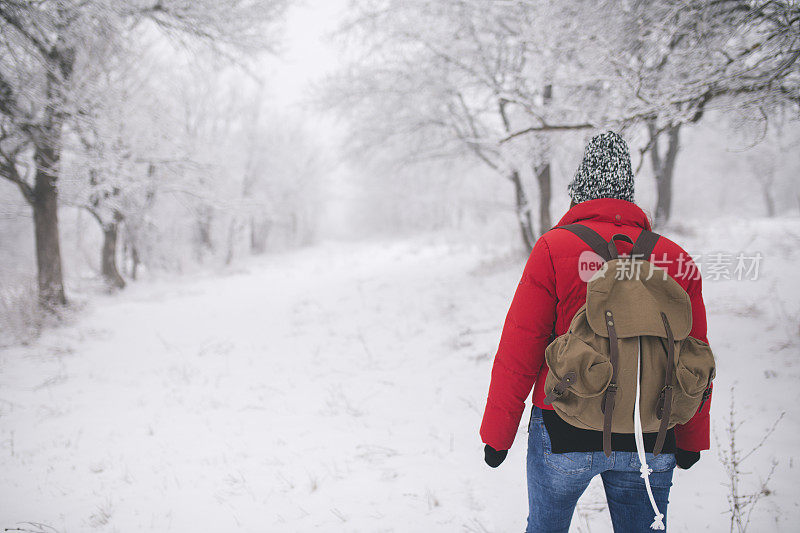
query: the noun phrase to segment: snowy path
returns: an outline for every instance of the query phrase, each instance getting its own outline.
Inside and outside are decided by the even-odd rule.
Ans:
[[[505,464],[493,471],[484,465],[477,433],[488,383],[489,364],[522,264],[520,257],[489,261],[478,250],[417,243],[326,246],[252,261],[245,271],[220,276],[138,284],[120,296],[99,298],[74,325],[47,332],[35,345],[0,351],[0,527],[16,527],[24,521],[46,523],[62,533],[82,531],[493,531],[522,531],[526,512],[524,480],[524,435],[520,435]],[[740,401],[740,412],[754,418],[742,428],[741,440],[754,443],[782,407],[767,402],[763,386],[779,392],[789,413],[763,451],[754,456],[751,471],[767,473],[771,457],[781,462],[752,527],[790,531],[799,516],[791,455],[798,448],[797,335],[794,311],[751,301],[772,284],[787,292],[786,305],[796,306],[798,285],[774,272],[758,283],[722,282],[705,287],[711,315],[711,339],[721,361],[715,412],[720,431],[727,411],[727,387],[738,378],[738,397],[762,398],[757,403]],[[727,531],[724,473],[714,453],[707,453],[697,468],[677,474],[671,515],[672,531]],[[611,531],[595,485],[581,502],[575,531]],[[749,371],[749,358],[768,360],[771,371]],[[773,261],[783,269],[798,258],[794,251]],[[758,328],[747,324],[755,315]]]

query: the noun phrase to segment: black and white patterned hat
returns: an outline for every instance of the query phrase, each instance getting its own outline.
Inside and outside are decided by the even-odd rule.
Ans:
[[[634,193],[634,182],[629,149],[624,139],[615,132],[607,131],[593,137],[588,143],[582,160],[573,179],[568,186],[569,193],[573,201],[577,203],[600,198],[612,198],[633,201]]]

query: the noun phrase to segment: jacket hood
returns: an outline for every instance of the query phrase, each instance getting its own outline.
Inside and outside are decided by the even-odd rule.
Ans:
[[[569,209],[556,225],[557,227],[587,220],[612,223],[617,225],[636,226],[647,230],[651,230],[650,222],[645,212],[633,202],[619,199],[605,198],[600,198],[582,202]]]

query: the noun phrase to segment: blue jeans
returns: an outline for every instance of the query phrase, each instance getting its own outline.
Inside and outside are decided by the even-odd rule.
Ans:
[[[527,533],[567,533],[577,501],[595,475],[601,474],[614,531],[624,533],[649,532],[654,515],[639,469],[641,465],[637,453],[614,451],[609,458],[602,451],[592,452],[573,452],[557,454],[552,453],[550,438],[543,423],[541,409],[534,406],[529,429],[527,468],[529,507]],[[655,500],[666,524],[667,506],[674,468],[676,464],[674,454],[660,454],[657,458],[647,452],[646,460],[653,472],[649,478]]]

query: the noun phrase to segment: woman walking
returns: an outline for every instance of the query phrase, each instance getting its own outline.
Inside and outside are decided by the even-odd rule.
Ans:
[[[533,387],[531,419],[528,428],[527,472],[529,500],[528,533],[568,532],[575,504],[594,476],[601,475],[615,532],[625,533],[664,528],[674,467],[689,468],[700,459],[700,451],[709,449],[710,374],[702,403],[687,423],[675,425],[659,437],[658,432],[644,432],[638,447],[635,433],[610,433],[610,443],[604,443],[604,431],[574,427],[553,410],[551,401],[570,386],[567,378],[561,391],[544,390],[548,370],[544,350],[556,338],[567,332],[576,313],[586,302],[585,254],[593,248],[567,227],[580,224],[607,241],[615,242],[620,255],[631,254],[632,244],[651,229],[647,215],[634,203],[634,181],[627,143],[615,132],[606,132],[591,138],[576,174],[569,186],[572,205],[556,226],[537,241],[528,260],[508,313],[492,370],[491,382],[480,432],[485,448],[485,462],[495,468],[503,461],[514,440],[527,399]],[[690,337],[707,344],[705,311],[698,272],[690,257],[680,246],[659,235],[646,259],[666,271],[687,295],[691,306]],[[662,453],[653,456],[654,447]]]

